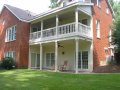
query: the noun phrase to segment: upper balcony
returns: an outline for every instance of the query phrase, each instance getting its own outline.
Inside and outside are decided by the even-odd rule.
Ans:
[[[78,23],[78,30],[75,29],[75,22],[67,24],[66,24],[58,26],[59,27],[54,27],[40,31],[35,32],[31,33],[30,34],[30,41],[35,41],[33,40],[41,41],[50,40],[63,38],[72,37],[77,35],[78,36],[90,38],[92,38],[91,34],[91,30],[90,26],[85,25],[81,23]]]
[[[57,10],[54,14],[53,11],[49,15],[47,12],[47,16],[45,13],[46,16],[42,15],[37,19],[32,22],[31,25],[30,35],[29,42],[32,43],[42,42],[56,40],[61,40],[72,39],[77,37],[78,39],[78,37],[82,39],[87,39],[92,40],[92,36],[91,23],[91,13],[88,12],[91,12],[91,8],[90,7],[86,8],[86,6],[81,6],[77,5],[79,6],[75,6],[67,8],[62,8],[62,10]]]

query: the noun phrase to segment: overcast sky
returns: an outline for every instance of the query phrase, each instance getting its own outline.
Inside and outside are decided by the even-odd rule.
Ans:
[[[50,8],[48,8],[50,4],[50,0],[0,0],[0,12],[4,4],[8,4],[22,9],[29,10],[30,11],[38,14],[45,11],[49,9]]]
[[[48,8],[50,4],[50,0],[0,0],[0,12],[4,4],[8,4],[13,6],[27,10],[28,10],[37,14],[41,13],[42,12],[46,11],[50,8]],[[116,0],[119,1],[120,1],[120,0]]]

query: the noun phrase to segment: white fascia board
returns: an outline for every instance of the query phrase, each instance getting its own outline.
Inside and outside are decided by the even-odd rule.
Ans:
[[[73,3],[64,7],[59,7],[48,11],[44,13],[40,14],[37,16],[35,16],[37,17],[31,20],[28,21],[31,22],[38,19],[42,18],[51,14],[53,14],[58,12],[69,8],[74,6],[81,5],[87,5],[92,6],[94,4],[92,3],[83,3],[85,4],[81,3],[78,2],[76,3],[77,2]]]

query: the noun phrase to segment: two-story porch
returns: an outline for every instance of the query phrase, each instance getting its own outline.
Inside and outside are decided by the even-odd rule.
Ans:
[[[59,11],[55,10],[57,12],[51,12],[52,14],[42,17],[39,18],[35,20],[31,23],[31,27],[29,45],[29,68],[38,69],[42,70],[43,69],[48,69],[57,71],[61,69],[59,68],[66,62],[67,62],[66,66],[66,70],[69,71],[75,71],[76,73],[80,71],[92,71],[93,66],[92,45],[92,25],[91,11],[91,6],[86,6],[87,9],[84,8],[84,6],[80,6],[78,5],[76,6],[72,6],[68,8],[66,7],[63,9]]]

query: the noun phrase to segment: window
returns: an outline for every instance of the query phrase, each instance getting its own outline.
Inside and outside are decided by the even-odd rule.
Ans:
[[[9,52],[5,52],[4,57],[12,57],[15,61],[15,55],[16,57],[15,52],[16,51],[7,51]]]
[[[81,69],[88,69],[88,51],[80,51],[78,54],[78,68]]]
[[[46,66],[49,67],[53,66],[55,63],[55,53],[47,53],[46,56]]]
[[[82,24],[88,25],[88,20],[87,19],[83,19],[82,22]]]
[[[40,66],[40,54],[38,53],[31,53],[31,68],[39,68]]]
[[[100,7],[100,0],[97,0],[97,6]]]
[[[109,9],[110,8],[106,7],[106,14],[109,14]]]
[[[98,20],[96,20],[96,34],[97,38],[100,38],[100,21]]]
[[[13,26],[9,28],[6,30],[6,37],[5,41],[7,42],[11,41],[16,40],[16,26]]]
[[[31,32],[35,32],[40,31],[40,28],[36,27],[33,27],[31,31]]]
[[[111,44],[112,40],[112,31],[110,29],[109,34],[109,41]]]

